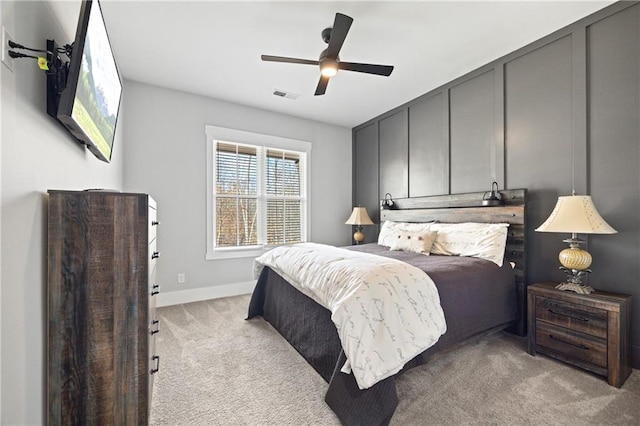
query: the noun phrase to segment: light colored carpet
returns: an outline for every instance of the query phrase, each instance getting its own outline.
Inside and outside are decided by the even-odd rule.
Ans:
[[[157,309],[161,327],[157,340],[157,352],[161,357],[160,372],[155,376],[151,420],[151,425],[339,425],[338,420],[324,402],[327,384],[281,336],[260,318],[245,321],[250,296],[239,296]],[[397,380],[399,403],[391,425],[640,425],[640,373],[636,369],[621,389],[612,388],[603,379],[541,355],[532,358],[526,351],[526,340],[507,333],[498,333],[472,340],[454,351],[438,356],[428,364],[409,371]]]

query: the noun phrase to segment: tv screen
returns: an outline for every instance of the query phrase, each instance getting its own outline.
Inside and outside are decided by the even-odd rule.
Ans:
[[[110,163],[122,90],[122,84],[105,25],[100,5],[97,0],[87,0],[82,3],[79,21],[68,70],[66,86],[60,95],[57,117],[77,139],[86,144],[90,151],[100,160]]]

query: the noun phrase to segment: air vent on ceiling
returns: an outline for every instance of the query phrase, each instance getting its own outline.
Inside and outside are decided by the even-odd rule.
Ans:
[[[273,95],[284,98],[294,100],[300,95],[292,93],[277,89],[276,88],[273,92]]]

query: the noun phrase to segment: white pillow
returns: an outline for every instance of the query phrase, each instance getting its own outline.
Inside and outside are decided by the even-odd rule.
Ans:
[[[506,244],[508,224],[504,223],[495,224],[475,223],[461,223],[457,224],[447,223],[435,223],[431,225],[431,229],[437,231],[437,237],[431,249],[431,254],[468,256],[481,258],[492,261],[499,266],[502,266]]]
[[[396,231],[394,240],[390,247],[390,250],[399,250],[420,253],[425,255],[429,255],[432,246],[436,238],[437,232],[433,231],[419,232],[415,232],[400,230]]]
[[[382,226],[379,235],[378,244],[383,246],[390,247],[396,238],[396,231],[400,230],[414,232],[428,232],[432,223],[413,223],[401,222],[385,221]]]

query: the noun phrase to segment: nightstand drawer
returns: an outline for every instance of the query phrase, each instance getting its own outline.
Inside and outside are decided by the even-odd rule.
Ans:
[[[607,335],[607,322],[608,314],[606,310],[550,299],[544,297],[536,296],[536,318],[543,321],[573,330],[606,339]]]
[[[607,344],[606,340],[597,338],[592,336],[567,330],[541,321],[537,321],[536,332],[536,341],[537,345],[548,348],[563,355],[600,366],[606,368],[607,366]]]

